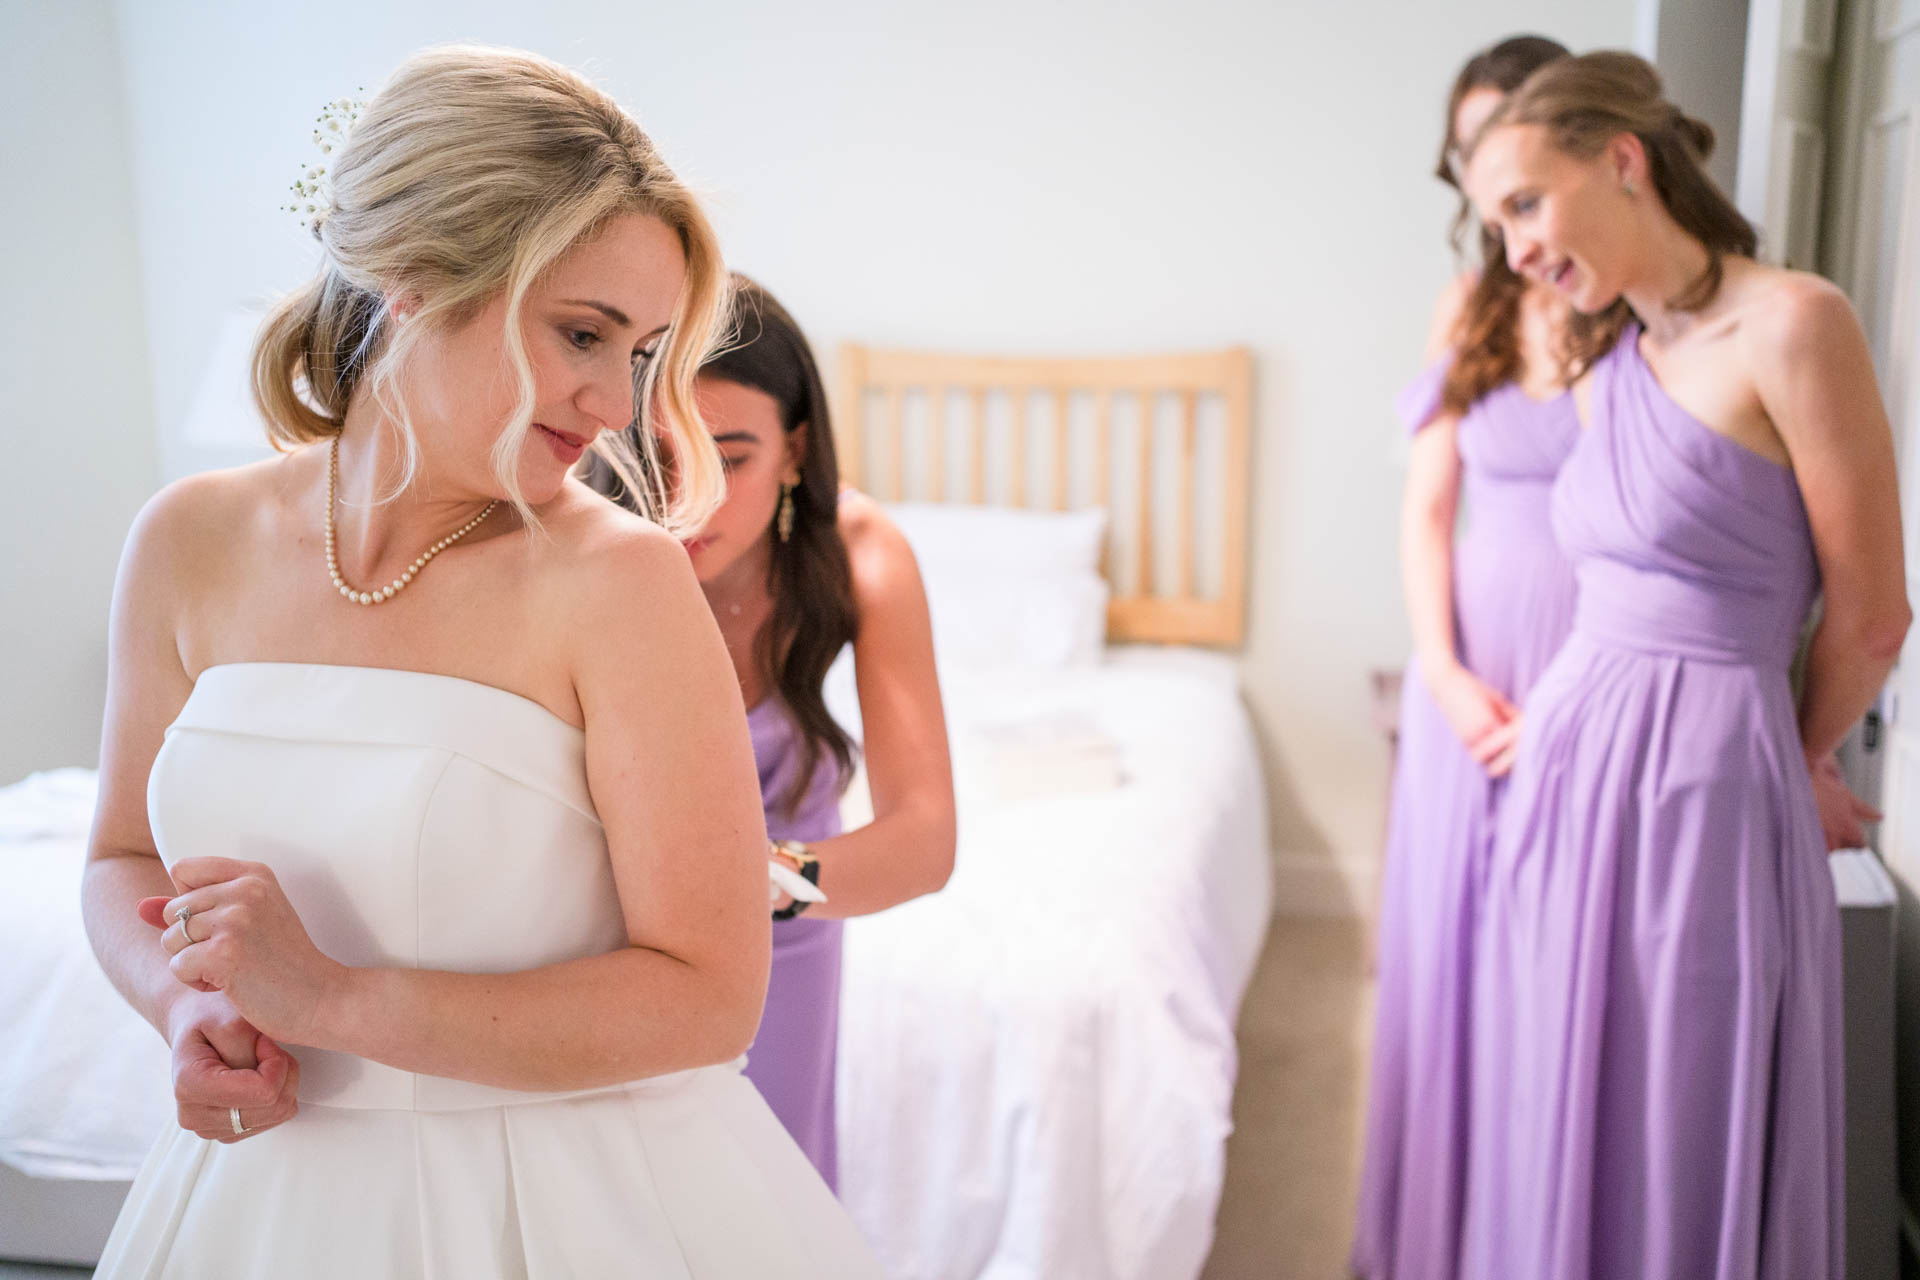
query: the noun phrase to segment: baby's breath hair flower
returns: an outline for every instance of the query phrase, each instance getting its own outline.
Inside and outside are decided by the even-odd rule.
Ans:
[[[321,153],[320,161],[307,167],[290,185],[294,199],[282,209],[292,213],[317,237],[320,222],[331,204],[331,191],[328,176],[332,155],[342,146],[366,103],[361,98],[341,98],[328,103],[316,119],[312,140]]]

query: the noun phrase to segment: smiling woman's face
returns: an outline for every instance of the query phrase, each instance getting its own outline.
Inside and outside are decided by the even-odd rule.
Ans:
[[[1624,193],[1623,148],[1612,144],[1590,160],[1573,156],[1553,146],[1543,125],[1501,124],[1482,137],[1466,163],[1464,188],[1483,224],[1501,237],[1509,264],[1516,273],[1556,288],[1579,312],[1603,311],[1621,295],[1635,254],[1629,219],[1630,204]]]

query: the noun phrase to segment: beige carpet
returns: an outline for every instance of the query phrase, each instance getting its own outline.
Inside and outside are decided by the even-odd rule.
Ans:
[[[1238,1035],[1241,1059],[1216,1242],[1201,1280],[1343,1280],[1351,1233],[1365,1092],[1365,1068],[1373,992],[1362,925],[1354,919],[1279,918],[1274,923],[1243,1006]]]

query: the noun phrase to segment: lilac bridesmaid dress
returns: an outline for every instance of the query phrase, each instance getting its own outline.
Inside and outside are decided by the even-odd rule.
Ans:
[[[1488,909],[1502,925],[1489,933],[1478,1005],[1473,1161],[1466,1245],[1469,1275],[1487,1280],[1836,1280],[1843,1274],[1843,1139],[1838,914],[1787,673],[1819,579],[1805,511],[1793,473],[1709,429],[1670,400],[1641,356],[1633,326],[1594,372],[1591,423],[1554,488],[1554,528],[1576,565],[1581,594],[1572,636],[1534,690],[1490,875]]]
[[[745,1072],[830,1188],[838,1189],[834,1088],[843,921],[803,916],[773,923],[772,969],[762,1022],[749,1052]],[[770,838],[817,842],[841,833],[838,804],[841,787],[835,757],[824,752],[799,806],[789,814],[785,802],[804,757],[798,728],[777,698],[767,697],[747,713]]]
[[[1475,764],[1413,669],[1404,682],[1379,924],[1378,993],[1367,1138],[1352,1267],[1365,1280],[1444,1280],[1455,1276],[1467,1169],[1471,996],[1482,888],[1503,788]],[[1452,552],[1457,651],[1467,669],[1519,705],[1564,639],[1572,619],[1575,589],[1572,569],[1554,541],[1549,522],[1550,486],[1580,432],[1570,396],[1539,403],[1510,383],[1476,401],[1457,426],[1465,520]],[[1430,369],[1401,395],[1398,407],[1409,428],[1418,432],[1437,414],[1445,364]]]

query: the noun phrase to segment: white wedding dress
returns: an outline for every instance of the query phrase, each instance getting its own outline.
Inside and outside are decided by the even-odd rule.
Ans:
[[[878,1276],[880,1270],[843,1211],[735,1063],[575,1093],[535,1094],[407,1072],[343,1053],[289,1045],[301,1064],[299,1116],[254,1138],[224,1146],[175,1128],[159,1140],[134,1184],[96,1275],[196,1280],[559,1277],[737,1278]],[[584,734],[524,697],[454,677],[385,669],[276,663],[217,666],[203,673],[156,759],[147,793],[153,832],[163,859],[219,854],[271,865],[318,947],[348,965],[408,966],[470,972],[509,972],[613,950],[626,942],[602,830],[585,784]]]

